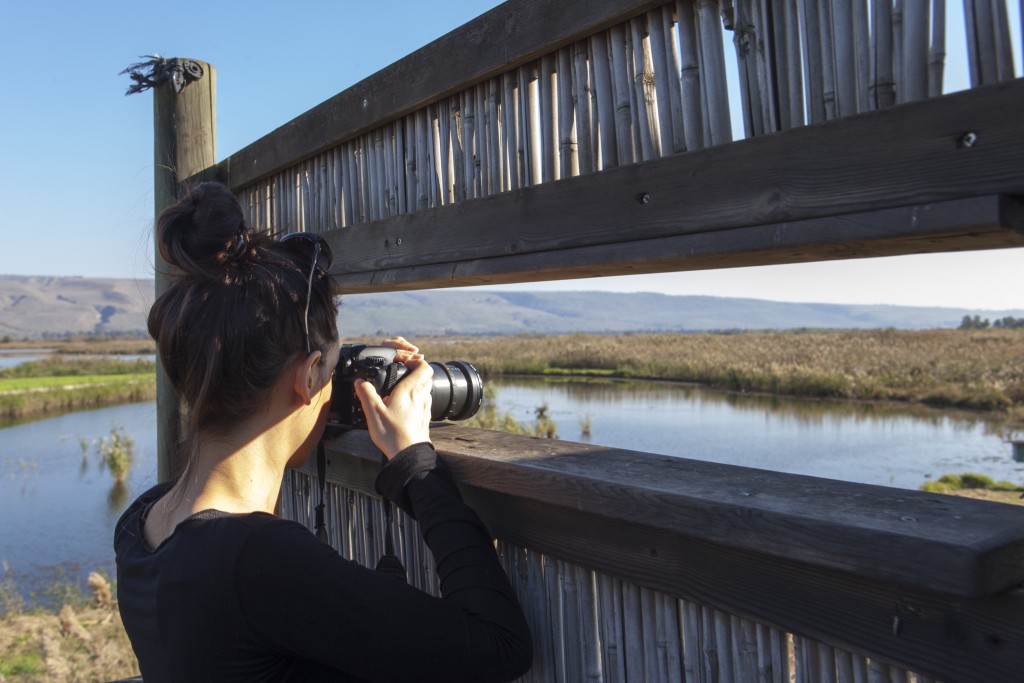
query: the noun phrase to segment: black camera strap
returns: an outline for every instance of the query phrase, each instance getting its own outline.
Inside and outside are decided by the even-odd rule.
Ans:
[[[395,553],[392,531],[393,520],[392,503],[385,498],[383,502],[385,518],[384,553],[378,560],[375,570],[393,578],[406,582],[408,581],[405,567]],[[382,453],[382,465],[387,462]]]
[[[384,553],[378,560],[375,570],[396,579],[407,582],[407,571],[395,552],[392,528],[393,520],[392,504],[388,499],[383,499],[385,520],[384,539]],[[325,543],[329,543],[325,520],[326,455],[323,439],[317,445],[317,471],[319,502],[315,507],[315,532],[318,539]],[[382,453],[382,463],[387,462]]]
[[[319,495],[319,502],[315,508],[315,532],[318,539],[325,543],[329,543],[325,520],[325,501],[326,461],[325,450],[323,439],[318,442],[317,451],[317,472]]]

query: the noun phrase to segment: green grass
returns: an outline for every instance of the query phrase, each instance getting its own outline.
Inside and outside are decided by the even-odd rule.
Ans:
[[[32,652],[19,652],[21,653],[10,654],[0,657],[0,674],[6,677],[11,676],[33,676],[42,672],[43,668],[43,662],[42,658],[38,653]]]
[[[146,382],[154,378],[153,373],[137,373],[135,374],[97,375],[77,375],[34,377],[0,378],[0,392],[11,391],[28,391],[44,389],[59,389],[64,387],[73,386],[109,384],[128,384]]]
[[[154,399],[156,391],[155,363],[148,360],[126,360],[113,357],[79,358],[58,355],[37,361],[24,363],[0,372],[0,417],[7,419],[18,419],[33,415],[66,411]]]
[[[984,474],[969,472],[961,474],[945,474],[937,480],[927,482],[921,486],[921,490],[936,493],[946,493],[952,491],[971,489],[977,489],[995,491],[1024,491],[1024,486],[1020,486],[1007,481],[996,481]]]

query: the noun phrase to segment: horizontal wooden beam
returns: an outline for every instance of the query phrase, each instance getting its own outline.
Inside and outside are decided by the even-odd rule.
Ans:
[[[386,269],[372,273],[340,273],[334,276],[342,292],[355,293],[545,281],[621,275],[683,271],[972,250],[1024,247],[1024,202],[1005,196],[993,195],[837,216],[651,239],[447,263]]]
[[[450,464],[464,494],[498,538],[601,572],[848,649],[858,649],[944,680],[1009,680],[1024,667],[1024,592],[997,593],[1024,579],[1024,529],[1019,508],[948,496],[859,484],[463,428],[448,424],[434,426],[431,437]],[[329,480],[371,494],[380,459],[363,432],[351,432],[329,444]]]
[[[564,269],[566,276],[601,275],[998,247],[1024,246],[1018,202],[994,195],[1024,196],[1024,130],[1005,112],[1024,111],[1024,80],[994,86],[577,177],[324,233],[337,256],[333,270],[345,291],[362,292],[550,279]],[[946,203],[980,197],[977,203]],[[965,142],[967,132],[974,133],[972,145]]]
[[[303,114],[219,163],[218,174],[234,191],[340,143],[528,61],[666,3],[661,0],[510,0],[407,56]]]

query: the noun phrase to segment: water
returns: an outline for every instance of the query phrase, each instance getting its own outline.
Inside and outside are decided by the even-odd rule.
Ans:
[[[80,584],[90,571],[102,569],[114,576],[112,533],[116,520],[134,497],[156,482],[156,438],[155,401],[73,413],[5,428],[0,431],[0,547],[0,563],[5,563],[7,578],[12,579],[26,600],[46,603],[44,590],[56,583]],[[100,467],[95,444],[91,444],[85,461],[79,439],[95,440],[108,435],[114,426],[122,426],[135,442],[135,460],[124,489],[115,488],[111,474]]]
[[[9,367],[13,367],[25,362],[39,360],[49,355],[53,349],[0,349],[0,369],[4,369]]]
[[[1001,424],[975,414],[920,407],[745,395],[716,391],[685,384],[629,381],[559,380],[519,379],[494,382],[497,409],[529,427],[535,423],[534,409],[547,403],[547,414],[556,422],[561,439],[668,455],[865,483],[916,489],[928,479],[935,479],[946,473],[980,472],[996,479],[1024,483],[1024,463],[1015,462]],[[591,436],[583,436],[580,422],[590,419]]]
[[[487,382],[497,390],[496,405],[500,412],[509,411],[521,424],[533,424],[535,408],[545,403],[562,439],[698,459],[912,489],[943,474],[973,471],[1024,484],[1024,463],[1013,462],[1012,451],[999,424],[976,415],[919,408],[740,395],[672,383],[519,379]],[[0,429],[0,558],[22,595],[46,602],[43,589],[56,582],[83,582],[88,572],[103,569],[114,575],[112,536],[114,523],[132,499],[156,482],[154,401],[75,413]],[[125,490],[116,490],[109,472],[100,470],[94,445],[83,463],[79,437],[94,440],[107,435],[118,424],[135,440],[135,461]],[[591,436],[582,436],[580,421],[590,418]]]

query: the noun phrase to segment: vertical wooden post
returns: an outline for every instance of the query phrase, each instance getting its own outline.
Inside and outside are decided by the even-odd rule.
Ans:
[[[154,87],[154,207],[156,216],[179,199],[185,179],[196,180],[211,172],[215,162],[215,107],[216,73],[212,65],[196,60],[187,60],[195,63],[204,70],[201,77],[186,84],[180,92],[176,92],[170,81]],[[157,363],[157,436],[158,480],[165,481],[178,474],[182,465],[176,457],[181,434],[181,413],[179,400],[164,371],[162,363]],[[170,268],[155,248],[155,294],[158,298],[171,285]]]

